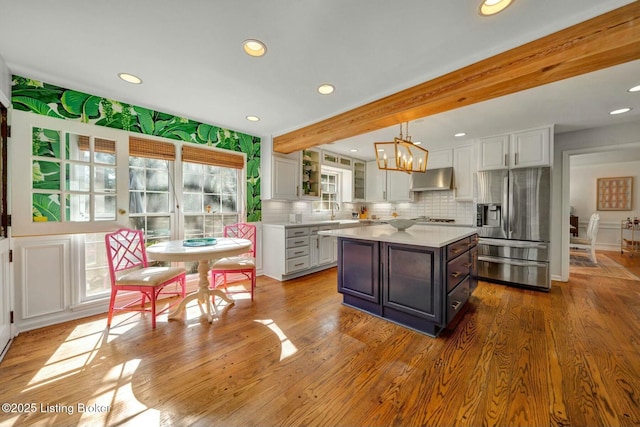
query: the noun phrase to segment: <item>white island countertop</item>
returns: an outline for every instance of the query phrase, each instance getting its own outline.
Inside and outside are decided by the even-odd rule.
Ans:
[[[323,235],[365,240],[405,244],[429,247],[442,247],[461,239],[471,236],[477,233],[477,229],[470,227],[459,227],[443,226],[423,225],[417,224],[403,231],[399,231],[387,224],[372,226],[319,231],[318,234]]]

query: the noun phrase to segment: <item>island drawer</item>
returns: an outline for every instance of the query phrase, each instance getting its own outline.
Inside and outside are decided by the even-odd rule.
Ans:
[[[286,238],[286,249],[291,248],[303,246],[308,246],[309,244],[309,239],[310,238],[307,236],[302,237]]]
[[[450,260],[458,256],[469,249],[472,245],[471,241],[471,237],[465,238],[450,244],[447,247],[447,260]]]
[[[447,312],[447,324],[451,321],[462,308],[468,300],[471,293],[469,276],[467,276],[455,289],[448,293],[447,298],[447,304],[446,308]]]
[[[309,228],[307,227],[298,227],[296,228],[287,228],[285,234],[287,239],[288,238],[297,237],[301,236],[305,236],[309,235]]]
[[[301,270],[308,269],[309,267],[309,255],[286,260],[286,272],[287,274]]]
[[[448,292],[455,288],[457,284],[461,282],[464,278],[470,274],[472,267],[471,257],[469,252],[465,252],[464,254],[452,260],[447,263],[447,292]]]
[[[291,248],[286,250],[286,258],[289,259],[307,255],[309,254],[309,245],[305,246],[303,246]]]

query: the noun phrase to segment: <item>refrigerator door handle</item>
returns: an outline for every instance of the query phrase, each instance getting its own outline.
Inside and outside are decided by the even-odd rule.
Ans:
[[[508,240],[488,239],[482,238],[478,240],[478,245],[499,246],[508,247],[542,249],[547,249],[549,245],[545,243],[533,242],[524,242]]]
[[[503,180],[503,190],[502,194],[503,198],[502,203],[502,210],[503,208],[501,223],[503,231],[503,235],[509,238],[511,237],[510,232],[507,228],[510,228],[511,206],[508,202],[509,192],[509,184],[510,172],[506,170]]]
[[[508,238],[513,238],[514,211],[515,211],[514,207],[513,186],[513,176],[510,170],[508,174],[509,178],[509,188],[507,189],[508,199],[508,208],[509,206],[508,215]]]
[[[504,264],[525,267],[545,267],[549,264],[529,261],[520,261],[512,259],[487,256],[478,256],[478,261],[484,261],[488,262]]]

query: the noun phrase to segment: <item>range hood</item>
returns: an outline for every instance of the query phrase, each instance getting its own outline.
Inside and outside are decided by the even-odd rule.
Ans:
[[[410,190],[414,192],[444,190],[449,190],[453,188],[453,167],[448,167],[436,169],[428,170],[425,172],[413,172],[411,175],[410,186]]]

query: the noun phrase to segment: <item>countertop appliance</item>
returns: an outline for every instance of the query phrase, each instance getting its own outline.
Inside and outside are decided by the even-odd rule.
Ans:
[[[482,279],[508,284],[531,287],[548,291],[551,285],[549,264],[550,218],[550,167],[537,167],[478,172],[477,228],[479,237],[478,248],[478,276]]]

